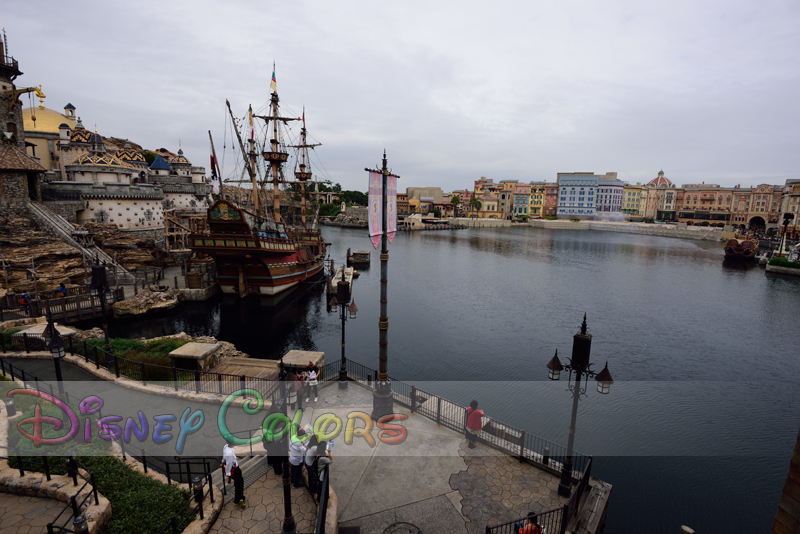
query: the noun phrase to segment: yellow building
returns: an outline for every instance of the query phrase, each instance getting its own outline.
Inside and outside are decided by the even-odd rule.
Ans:
[[[639,217],[643,215],[641,208],[641,202],[642,186],[640,182],[638,182],[634,185],[628,184],[624,184],[623,189],[623,196],[622,213],[630,214],[633,217]]]
[[[539,217],[544,216],[545,195],[546,185],[547,187],[546,180],[542,182],[530,182],[531,189],[529,201],[529,213],[531,217]]]
[[[75,113],[76,109],[72,104],[65,105],[63,113],[46,108],[40,97],[40,105],[36,107],[23,109],[23,121],[26,139],[28,143],[27,150],[28,155],[38,160],[47,171],[50,176],[61,173],[61,164],[58,144],[60,137],[60,127],[65,124],[68,131],[72,131],[76,128],[77,118]]]

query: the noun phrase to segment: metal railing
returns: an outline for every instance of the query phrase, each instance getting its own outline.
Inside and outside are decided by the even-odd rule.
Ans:
[[[68,318],[79,319],[92,317],[101,315],[100,296],[92,295],[88,285],[67,289],[67,296],[62,297],[56,290],[47,290],[30,293],[31,299],[27,305],[20,303],[20,295],[13,294],[7,294],[5,309],[0,308],[0,321],[22,318],[32,318],[44,316],[51,312],[55,320]],[[125,299],[123,288],[110,289],[106,296],[106,306],[110,307],[114,303]]]
[[[567,453],[566,447],[501,422],[488,416],[484,416],[484,427],[478,439],[483,443],[492,446],[520,459],[560,473]],[[409,384],[390,377],[394,400],[398,404],[437,423],[460,433],[466,432],[466,407],[455,403]],[[377,371],[352,360],[348,359],[346,365],[348,379],[372,388],[377,376]],[[573,477],[581,478],[590,456],[574,451],[573,456]],[[320,380],[327,381],[338,380],[340,361],[325,363],[325,377]]]
[[[189,481],[189,485],[192,495],[186,503],[177,513],[172,515],[170,519],[167,523],[159,532],[159,534],[169,532],[176,534],[179,532],[199,513],[200,519],[204,519],[204,515],[203,504],[207,496],[212,504],[214,500],[210,462],[195,462],[205,466],[202,478],[202,488],[195,490],[192,486],[192,481],[190,477]]]
[[[315,534],[325,534],[326,518],[328,505],[330,498],[329,466],[325,466],[320,473],[320,479],[319,500],[316,524]]]
[[[592,459],[590,456],[577,486],[570,496],[566,505],[545,511],[535,516],[535,522],[543,527],[542,534],[565,534],[570,523],[577,514],[581,500],[587,488],[591,474]],[[493,526],[486,525],[485,534],[517,534],[519,528],[527,523],[527,517]],[[571,530],[575,531],[580,525],[574,525]]]

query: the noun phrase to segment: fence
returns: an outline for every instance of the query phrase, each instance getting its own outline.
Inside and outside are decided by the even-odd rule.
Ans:
[[[67,289],[67,296],[62,297],[54,290],[31,292],[31,302],[26,306],[20,302],[20,295],[7,294],[6,303],[7,309],[0,309],[0,321],[15,319],[43,317],[52,312],[54,320],[79,320],[103,315],[99,295],[92,295],[88,285],[80,287]],[[110,308],[115,302],[124,300],[124,290],[120,288],[115,288],[106,293],[106,301],[107,313],[111,313]]]
[[[54,471],[66,472],[67,476],[73,480],[73,486],[78,487],[78,477],[84,481],[82,485],[65,505],[57,517],[47,524],[47,534],[53,534],[57,532],[74,532],[66,527],[72,517],[78,517],[85,504],[92,498],[95,505],[99,504],[99,499],[96,487],[94,474],[85,469],[73,455],[63,456],[54,456],[15,447],[2,447],[8,451],[6,456],[0,456],[0,459],[6,459],[10,467],[18,469],[21,477],[25,476],[26,468],[40,472],[39,467],[43,470],[46,480],[49,482]],[[71,515],[66,515],[63,525],[59,525],[60,519],[67,511],[71,511]],[[31,457],[41,458],[41,461],[30,460]],[[66,465],[59,465],[61,460]],[[54,464],[54,458],[58,460]],[[14,455],[10,454],[13,449]]]
[[[174,534],[178,533],[199,511],[200,519],[204,518],[202,504],[207,496],[213,504],[211,465],[208,460],[184,459],[176,457],[174,462],[149,454],[146,450],[131,443],[126,444],[121,436],[116,441],[121,449],[123,460],[130,456],[141,463],[146,474],[150,468],[164,474],[169,483],[187,483],[193,495],[159,532],[164,532],[168,529]],[[10,467],[16,467],[24,477],[26,467],[40,472],[37,468],[43,468],[47,482],[51,480],[51,470],[65,470],[77,487],[79,477],[85,481],[83,485],[70,500],[62,511],[47,527],[48,534],[59,532],[74,533],[66,526],[72,517],[66,517],[64,524],[59,526],[58,521],[67,510],[72,510],[73,517],[77,517],[87,500],[93,496],[96,504],[99,504],[94,475],[86,470],[74,456],[58,457],[66,459],[66,466],[55,464],[49,459],[55,456],[18,448],[4,447],[9,451],[8,456],[0,456],[0,459],[7,459]],[[0,370],[3,376],[9,376],[12,380],[21,379],[26,387],[31,387],[39,391],[45,391],[39,379],[10,363],[0,359]],[[79,403],[81,400],[65,392],[67,403]],[[194,489],[193,482],[198,475],[203,482],[202,489]],[[46,384],[52,397],[55,393],[52,384]],[[80,498],[87,486],[92,487],[90,491]],[[32,457],[42,458],[40,461],[31,460]],[[97,413],[102,419],[102,410]],[[84,475],[79,469],[84,470],[88,475]],[[191,507],[192,502],[196,503],[196,507]],[[10,450],[15,451],[12,457]]]
[[[527,461],[558,473],[561,472],[567,451],[566,447],[485,416],[484,427],[478,441],[503,451],[512,456],[518,457],[522,461]],[[424,416],[433,421],[457,432],[466,432],[466,407],[455,403],[409,384],[390,377],[394,401],[398,404]],[[348,379],[371,388],[377,379],[378,371],[348,359],[346,363]],[[573,451],[573,477],[581,477],[588,463],[590,456]],[[340,361],[325,363],[325,376],[322,381],[337,381]]]
[[[542,534],[565,534],[570,523],[577,513],[582,498],[588,485],[591,474],[592,459],[590,456],[576,488],[572,493],[566,505],[535,515],[535,522],[543,527]],[[527,518],[523,518],[493,526],[486,525],[485,534],[517,534],[519,526],[526,524]],[[575,531],[578,525],[576,525],[570,530]]]

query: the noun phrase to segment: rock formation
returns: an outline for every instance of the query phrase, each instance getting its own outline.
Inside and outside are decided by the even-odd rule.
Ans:
[[[145,288],[137,295],[131,298],[114,303],[112,307],[115,318],[121,318],[138,316],[155,313],[161,311],[173,309],[179,304],[181,300],[180,290],[172,288],[162,291],[153,287]]]

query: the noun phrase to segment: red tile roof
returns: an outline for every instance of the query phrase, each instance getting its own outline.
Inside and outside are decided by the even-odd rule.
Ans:
[[[4,146],[0,148],[0,170],[13,171],[21,171],[46,172],[46,169],[33,159],[18,148],[14,146]]]

